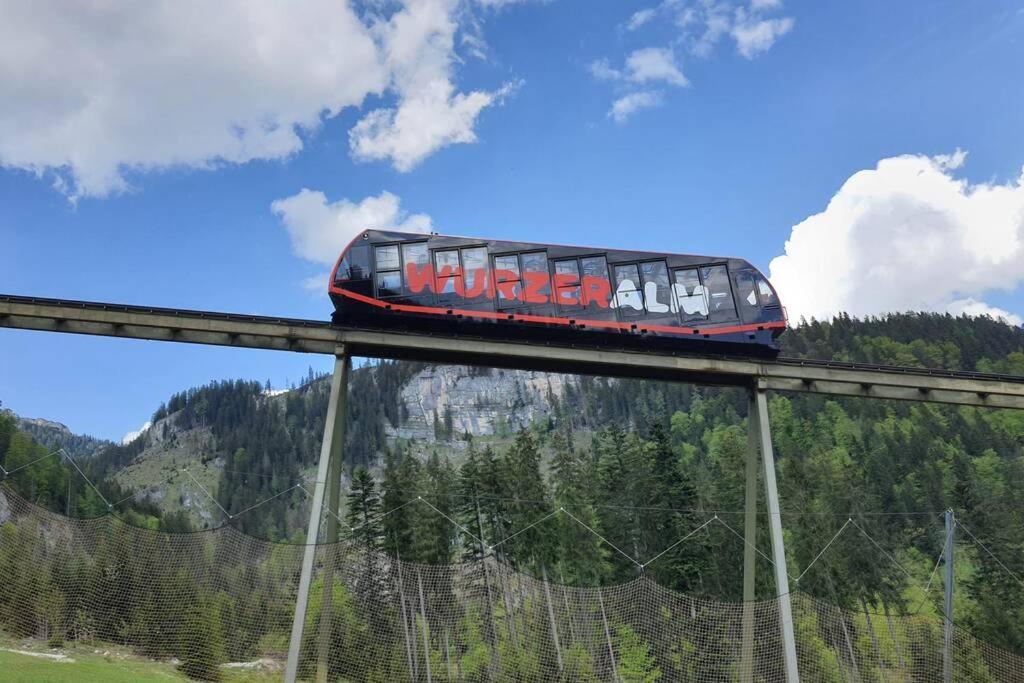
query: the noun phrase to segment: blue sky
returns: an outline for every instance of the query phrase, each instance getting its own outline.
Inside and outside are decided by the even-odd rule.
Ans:
[[[21,5],[0,30],[0,293],[321,318],[331,313],[323,287],[311,288],[348,234],[369,223],[430,225],[438,232],[743,256],[771,274],[793,316],[925,309],[1002,315],[1018,325],[1024,310],[1024,190],[1020,185],[1024,156],[1024,14],[1019,3],[773,2],[412,0],[364,5],[312,0],[291,11],[227,1],[214,9],[177,3],[162,13],[129,3],[119,11],[82,6],[55,19],[46,2]],[[20,414],[61,420],[75,430],[114,439],[139,426],[170,393],[219,378],[269,379],[278,388],[330,363],[319,357],[0,330],[0,401]]]

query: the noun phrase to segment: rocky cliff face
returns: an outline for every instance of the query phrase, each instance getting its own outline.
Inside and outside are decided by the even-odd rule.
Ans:
[[[5,414],[12,416],[17,422],[18,429],[30,434],[36,442],[51,450],[64,449],[74,458],[87,458],[97,454],[112,443],[108,441],[94,438],[90,436],[74,434],[64,424],[41,418],[28,418],[19,416],[8,410],[3,410]]]
[[[471,369],[463,366],[430,366],[413,376],[403,389],[401,395],[407,417],[397,426],[387,425],[389,436],[430,442],[434,440],[439,426],[444,431],[450,423],[452,435],[459,436],[468,432],[474,436],[486,436],[510,434],[550,414],[552,397],[560,399],[568,382],[576,381],[573,376],[520,371]]]

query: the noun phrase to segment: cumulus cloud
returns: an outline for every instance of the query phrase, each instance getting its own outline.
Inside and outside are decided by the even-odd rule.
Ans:
[[[347,107],[361,107],[368,96],[394,97],[398,105],[370,112],[354,133],[352,151],[359,158],[386,159],[404,170],[446,145],[476,140],[472,129],[481,110],[500,101],[492,91],[459,92],[454,82],[456,16],[468,16],[456,0],[414,0],[359,5],[337,0],[305,0],[293,3],[254,3],[242,1],[158,0],[140,3],[126,1],[65,3],[43,0],[6,3],[0,29],[0,166],[49,176],[57,189],[70,195],[99,197],[127,189],[132,173],[175,167],[209,168],[261,159],[283,159],[303,149],[303,138]],[[422,116],[422,130],[413,130],[407,121]]]
[[[981,297],[993,290],[1012,291],[1024,282],[1024,173],[1010,182],[971,183],[954,175],[964,162],[966,154],[960,151],[934,157],[911,155],[882,159],[875,168],[855,172],[842,186],[823,211],[794,225],[783,254],[770,262],[770,274],[793,320],[803,317],[825,318],[841,311],[862,315],[911,310],[946,311],[955,314],[986,314],[1020,325],[1021,315],[987,305]]]
[[[623,124],[636,112],[643,109],[659,106],[663,103],[663,94],[659,91],[640,91],[625,95],[615,100],[608,114],[616,123]]]
[[[459,0],[406,0],[407,6],[378,28],[386,64],[392,76],[394,88],[398,94],[398,107],[375,109],[359,121],[350,132],[350,145],[354,158],[361,160],[389,159],[399,171],[408,171],[437,149],[451,144],[475,142],[475,121],[483,109],[501,100],[519,86],[510,82],[496,92],[476,91],[458,94],[451,79],[454,56],[453,45],[457,26],[454,16]]]
[[[274,201],[270,210],[281,218],[290,236],[294,252],[299,256],[310,261],[332,266],[341,252],[361,231],[368,229],[391,229],[412,232],[429,233],[432,226],[431,218],[424,214],[410,214],[401,208],[401,199],[387,190],[376,196],[369,196],[356,203],[345,198],[330,203],[323,192],[304,189],[295,195]],[[304,287],[322,286],[325,276],[311,278],[303,283]]]
[[[121,440],[121,445],[127,445],[131,443],[147,432],[153,424],[147,420],[138,430],[130,431],[123,436]]]

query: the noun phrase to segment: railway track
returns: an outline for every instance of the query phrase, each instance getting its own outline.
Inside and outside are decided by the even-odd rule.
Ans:
[[[334,354],[341,350],[356,355],[593,374],[678,380],[715,385],[754,385],[766,389],[1018,408],[1024,408],[1024,376],[942,369],[895,366],[779,356],[775,359],[701,355],[664,349],[648,352],[583,344],[540,344],[464,335],[430,334],[379,327],[335,325],[329,321],[0,294],[0,327],[299,352]]]

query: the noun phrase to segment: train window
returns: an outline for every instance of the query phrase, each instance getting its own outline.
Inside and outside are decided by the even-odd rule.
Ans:
[[[637,265],[631,264],[614,267],[616,291],[616,307],[625,315],[636,315],[644,311],[643,295],[640,289],[640,280]]]
[[[706,266],[701,268],[701,276],[704,285],[707,290],[710,322],[716,322],[736,319],[736,310],[732,296],[727,267],[723,264],[713,266]]]
[[[437,278],[437,294],[453,294],[462,291],[462,274],[460,262],[459,251],[453,250],[434,251],[435,271]]]
[[[708,315],[708,302],[706,289],[702,286],[699,278],[698,269],[692,268],[690,269],[679,269],[674,272],[675,278],[674,290],[677,306],[683,322],[687,322],[705,320]]]
[[[743,314],[743,319],[747,319],[756,318],[759,313],[759,309],[753,276],[748,272],[740,272],[735,276],[737,299]]]
[[[429,263],[429,252],[427,242],[420,242],[418,243],[408,243],[402,245],[402,257],[405,264],[415,264],[420,267]]]
[[[377,273],[377,291],[379,297],[383,297],[396,296],[401,294],[401,276],[400,271],[385,271]]]
[[[605,257],[590,257],[580,259],[580,268],[582,273],[583,305],[594,303],[601,308],[608,308],[611,295],[611,290],[608,278],[608,269]]]
[[[376,263],[376,269],[378,272],[383,271],[400,270],[399,257],[399,250],[398,245],[389,245],[385,246],[376,247],[375,253]]]
[[[405,243],[401,249],[402,253],[404,294],[409,295],[420,294],[425,291],[429,292],[433,290],[433,276],[431,271],[429,250],[427,242]]]
[[[555,261],[555,272],[554,281],[556,301],[563,310],[580,308],[582,303],[579,265],[576,259]]]
[[[523,282],[523,298],[526,303],[539,304],[549,303],[551,291],[549,274],[545,252],[527,252],[519,255]]]
[[[488,271],[487,266],[487,250],[483,247],[461,249],[465,290],[465,296],[469,299],[487,294]]]
[[[375,248],[376,279],[377,293],[378,297],[387,297],[400,295],[402,283],[400,268],[399,245],[388,245]]]
[[[762,277],[758,276],[756,279],[758,291],[760,295],[761,302],[763,306],[769,306],[778,305],[778,301],[773,290],[767,281]]]
[[[644,262],[640,266],[644,284],[644,294],[647,310],[652,313],[666,313],[670,311],[670,299],[669,282],[667,264],[663,261]]]
[[[351,248],[345,255],[336,272],[336,281],[357,280],[365,280],[370,278],[370,248],[366,245],[360,245]]]
[[[508,307],[517,305],[521,301],[522,290],[521,276],[518,257],[514,255],[494,257],[494,269],[498,303],[499,307]]]

